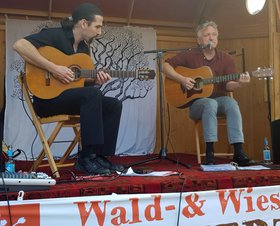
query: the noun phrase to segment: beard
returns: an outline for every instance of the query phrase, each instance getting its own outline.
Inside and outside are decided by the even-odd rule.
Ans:
[[[89,45],[93,42],[94,38],[93,36],[92,38],[91,38],[87,41],[87,45],[88,43]]]

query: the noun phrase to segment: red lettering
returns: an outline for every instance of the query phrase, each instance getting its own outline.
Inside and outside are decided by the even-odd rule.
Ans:
[[[252,196],[245,196],[244,199],[246,199],[247,203],[247,208],[246,212],[252,212],[256,210],[254,209],[253,206]],[[252,188],[248,188],[247,191],[249,193],[250,193],[254,190]]]
[[[280,208],[280,204],[279,193],[275,194],[274,194],[270,196],[270,199],[273,204],[277,204],[276,205],[276,207],[273,205],[271,206],[271,210],[279,210]]]
[[[87,221],[91,211],[93,210],[95,214],[99,225],[102,226],[104,223],[107,203],[111,201],[105,200],[104,202],[103,200],[104,206],[104,210],[102,211],[99,206],[99,203],[101,203],[101,201],[91,202],[90,201],[91,205],[88,211],[86,209],[86,204],[89,202],[79,202],[73,203],[78,205],[79,212],[80,214],[81,222],[82,226],[84,226],[85,225]]]
[[[161,210],[160,204],[161,198],[161,196],[154,196],[154,203],[147,206],[145,210],[145,216],[148,221],[161,220],[163,220]],[[153,211],[153,216],[152,214]]]
[[[131,220],[130,224],[142,222],[139,217],[139,199],[137,198],[133,198],[129,200],[133,201],[131,202],[132,210],[132,222]]]
[[[270,206],[266,205],[265,208],[263,204],[267,204],[268,202],[268,198],[266,196],[262,195],[258,197],[257,200],[257,205],[260,210],[263,211],[267,210],[269,207]]]
[[[126,209],[123,207],[115,207],[117,208],[113,208],[111,213],[112,215],[116,215],[119,211],[119,215],[111,220],[112,225],[119,225],[128,223],[128,220],[126,220]]]
[[[241,193],[245,190],[243,189],[239,189],[239,194],[237,199],[235,192],[236,194],[237,190],[231,190],[230,189],[229,194],[226,198],[225,195],[226,191],[224,190],[218,190],[220,205],[221,203],[222,213],[224,214],[228,205],[230,199],[234,207],[236,213],[239,213],[240,209],[240,199]]]
[[[199,195],[195,194],[194,193],[194,197],[192,200],[192,195],[186,196],[185,199],[188,205],[184,208],[183,207],[182,213],[185,217],[190,218],[191,218],[197,215],[200,216],[206,215],[205,214],[202,210],[203,205],[206,200],[202,200],[198,201],[199,200]],[[197,202],[199,202],[200,205],[197,205]]]

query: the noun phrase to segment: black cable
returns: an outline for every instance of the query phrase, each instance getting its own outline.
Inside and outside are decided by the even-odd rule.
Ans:
[[[167,106],[168,120],[168,128],[167,130],[165,126],[167,136],[167,140],[165,141],[167,141],[166,146],[167,148],[168,143],[170,144],[172,152],[175,156],[177,168],[177,172],[180,173],[178,166],[179,166],[179,159],[177,153],[175,151],[174,146],[170,138],[171,121],[170,112],[170,106],[167,102]]]
[[[176,162],[176,166],[178,174],[179,172],[179,177],[181,177],[182,173],[179,169],[179,160],[177,154],[178,153],[175,153],[173,144],[170,139],[170,132],[171,124],[170,115],[170,111],[169,104],[167,104],[168,120],[168,126],[166,129],[166,123],[164,127],[167,135],[167,138],[165,146],[166,148],[169,142],[171,146],[172,153],[175,154]],[[181,188],[179,201],[179,205],[177,221],[177,226],[179,226],[180,218],[181,203],[182,199],[182,195],[183,189],[185,185],[186,181],[186,179],[184,176],[184,181],[182,186]]]
[[[73,172],[73,171],[66,169],[60,169],[60,171],[56,171],[52,172],[51,177],[54,178],[54,174],[58,173],[59,172],[64,171],[69,172],[71,176],[73,179],[73,181],[76,181],[75,177],[76,179],[76,176]],[[70,181],[72,181],[71,179]]]
[[[31,122],[35,130],[35,134],[36,133],[31,145],[31,152],[32,160],[34,161],[35,159],[33,149],[34,144],[38,136],[38,133],[35,125],[32,119],[28,113],[28,112],[24,103],[23,90],[23,81],[21,84],[21,100],[24,111]],[[23,74],[25,73],[21,72],[21,76],[25,76]],[[32,167],[33,169],[34,167],[34,162]]]
[[[15,158],[23,153],[25,157],[25,160],[28,161],[28,159],[26,153],[21,149],[16,149],[13,153],[13,158]]]
[[[129,167],[125,167],[125,169],[118,174],[119,173],[114,173],[113,176],[110,176],[110,179],[106,180],[101,180],[85,179],[77,179],[78,175],[77,177],[73,172],[74,171],[68,170],[67,171],[71,172],[71,173],[73,180],[63,180],[57,181],[57,184],[62,183],[80,182],[109,182],[115,180],[121,176],[128,168]],[[100,177],[101,176],[96,175],[96,177]],[[87,175],[90,176],[95,176],[93,175]],[[81,177],[83,177],[82,175]]]
[[[182,197],[183,191],[187,178],[185,177],[181,179],[184,179],[181,189],[179,199],[178,213],[177,218],[177,226],[179,226],[180,222],[180,215],[181,207]],[[179,175],[180,176],[183,174]]]
[[[171,123],[170,110],[170,106],[167,102],[167,107],[168,123],[168,128],[165,127],[166,133],[167,134],[166,145],[165,147],[167,147],[168,143],[170,144],[171,148],[173,154],[175,154],[176,164],[176,169],[179,174],[182,172],[179,169],[179,159],[177,154],[174,149],[173,143],[171,142],[170,135]]]
[[[168,142],[171,146],[172,153],[175,154],[176,159],[178,160],[177,153],[175,152],[173,144],[170,138],[170,134],[171,122],[170,117],[171,119],[170,114],[170,108],[169,106],[171,105],[167,104],[168,120],[168,125],[169,123],[168,127],[168,131],[167,135],[168,133],[167,140]]]
[[[8,195],[8,190],[6,186],[4,178],[2,172],[0,172],[0,174],[2,181],[5,194],[8,208],[9,218],[10,226],[12,226],[12,219],[11,210],[10,203]]]
[[[170,144],[170,127],[171,129],[170,123],[171,125],[170,120],[171,122],[170,117],[170,111],[169,104],[167,104],[167,108],[168,118],[168,128],[166,128],[166,124],[165,123],[165,128],[167,136],[166,139],[167,137],[165,146],[166,148],[169,142]],[[174,150],[172,150],[173,152],[174,154]]]

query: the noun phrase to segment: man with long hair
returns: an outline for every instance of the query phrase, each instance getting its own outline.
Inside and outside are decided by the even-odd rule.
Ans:
[[[76,88],[66,89],[57,97],[50,99],[40,99],[34,95],[34,107],[38,115],[43,117],[60,114],[80,115],[81,137],[82,150],[79,154],[78,159],[75,165],[76,169],[91,175],[108,175],[115,171],[122,171],[124,166],[110,162],[105,156],[115,155],[116,145],[120,119],[122,110],[122,104],[118,99],[110,97],[103,96],[98,87],[93,85]],[[54,78],[66,85],[74,81],[74,72],[66,66],[54,64],[39,53],[38,48],[45,46],[51,46],[68,55],[79,53],[83,53],[90,54],[90,50],[89,45],[94,38],[101,34],[101,30],[103,25],[103,16],[102,12],[95,4],[89,3],[82,3],[73,11],[71,16],[66,18],[61,21],[61,27],[42,29],[39,33],[33,34],[18,40],[14,43],[13,47],[16,52],[20,54],[23,59],[29,63],[50,72]],[[101,70],[97,73],[96,84],[103,84],[112,78],[109,74]]]

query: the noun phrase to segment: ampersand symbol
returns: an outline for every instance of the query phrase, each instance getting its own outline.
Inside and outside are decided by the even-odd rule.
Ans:
[[[205,214],[202,210],[203,205],[206,200],[201,200],[199,201],[199,195],[195,194],[194,193],[194,197],[192,200],[192,195],[190,195],[185,197],[185,201],[186,201],[188,205],[187,206],[183,208],[182,213],[185,217],[190,218],[191,218],[197,215],[200,216],[206,215]],[[198,204],[199,203],[199,206]]]

